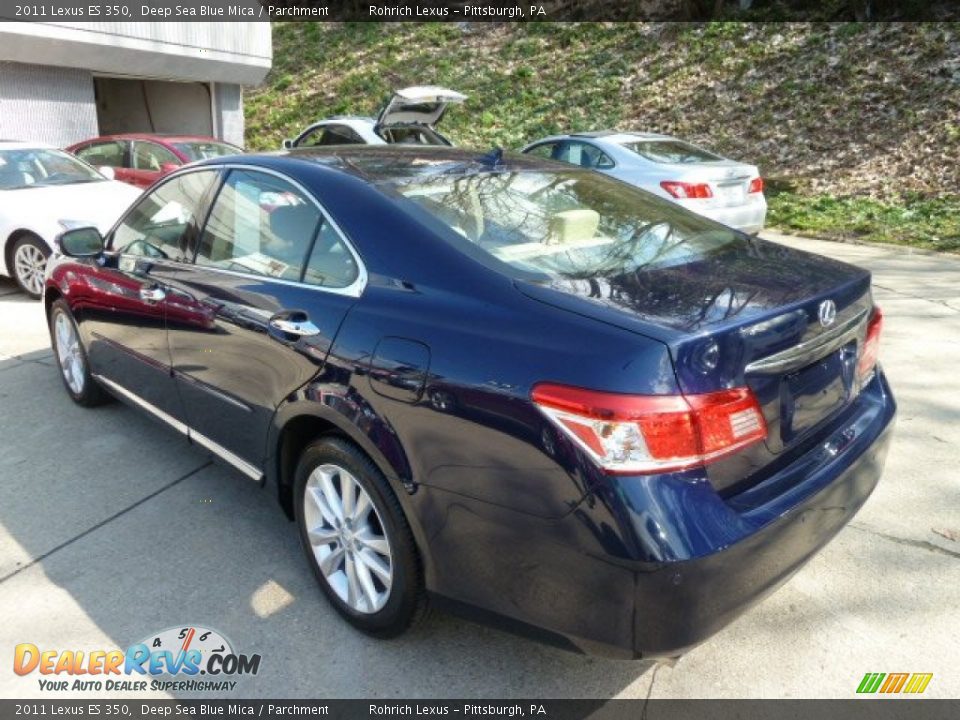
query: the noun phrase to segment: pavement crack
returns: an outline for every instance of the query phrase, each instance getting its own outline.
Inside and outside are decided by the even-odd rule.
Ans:
[[[850,527],[856,530],[868,533],[894,543],[943,555],[956,559],[960,559],[960,552],[950,550],[930,542],[900,537],[875,530],[859,524],[850,524]]]
[[[924,301],[942,306],[956,313],[960,313],[960,309],[950,305],[948,301],[916,295],[909,292],[904,292],[878,283],[873,281],[872,286],[903,297]]]
[[[97,530],[103,527],[153,498],[183,482],[213,464],[212,459],[152,492],[114,514],[97,523],[75,536],[67,540],[48,551],[34,558],[28,563],[1,577],[0,584],[8,580],[27,569],[43,561],[58,552]]]

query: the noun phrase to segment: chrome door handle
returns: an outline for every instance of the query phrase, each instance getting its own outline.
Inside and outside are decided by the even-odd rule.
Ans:
[[[308,320],[300,321],[295,321],[286,319],[276,318],[269,321],[270,326],[276,330],[290,335],[301,336],[310,336],[319,334],[320,330],[317,326]]]
[[[150,303],[155,303],[163,301],[166,296],[165,291],[161,288],[153,286],[155,287],[141,287],[139,291],[140,300]]]

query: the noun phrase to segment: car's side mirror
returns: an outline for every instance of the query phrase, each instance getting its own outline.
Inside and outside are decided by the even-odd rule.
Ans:
[[[282,147],[285,149],[289,149],[293,148],[293,140],[291,139],[284,139],[282,142]]]
[[[165,174],[172,172],[180,167],[177,163],[169,162],[163,162],[160,167],[161,172]]]
[[[69,257],[80,258],[96,257],[104,251],[104,240],[98,229],[94,227],[80,227],[65,231],[59,237],[59,247],[62,254]]]
[[[103,175],[103,176],[110,180],[115,180],[116,174],[114,168],[110,166],[101,166],[96,169]]]

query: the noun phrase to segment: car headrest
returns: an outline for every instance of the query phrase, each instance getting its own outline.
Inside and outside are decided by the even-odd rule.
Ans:
[[[272,210],[269,215],[270,228],[276,238],[289,242],[301,239],[306,247],[316,229],[317,221],[317,211],[306,203],[296,205],[283,205]]]
[[[561,244],[572,243],[593,239],[599,226],[600,214],[592,209],[582,208],[559,212],[553,215],[550,220],[550,234],[548,244]]]

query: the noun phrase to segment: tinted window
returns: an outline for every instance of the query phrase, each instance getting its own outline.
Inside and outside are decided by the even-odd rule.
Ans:
[[[444,146],[450,144],[440,136],[429,128],[422,126],[401,126],[397,127],[391,127],[380,131],[380,136],[387,142],[391,144],[426,145]]]
[[[312,131],[297,143],[297,146],[311,147],[350,144],[363,144],[364,141],[359,134],[349,127],[342,125],[327,125]]]
[[[137,141],[133,144],[132,168],[140,170],[161,171],[163,164],[174,164],[179,166],[181,163],[174,153],[167,149],[159,145],[152,143]]]
[[[554,159],[554,154],[557,150],[557,143],[543,143],[545,144],[538,145],[526,151],[525,153],[533,156],[545,159]]]
[[[170,259],[180,261],[186,261],[194,245],[200,221],[199,214],[202,201],[216,178],[216,173],[212,171],[186,173],[164,183],[141,198],[114,232],[111,247],[129,255]]]
[[[213,141],[193,141],[189,142],[182,142],[172,143],[177,150],[182,153],[191,161],[197,161],[210,158],[241,154],[243,151],[239,148],[226,143],[222,143]]]
[[[667,164],[679,164],[718,161],[724,159],[719,156],[685,142],[677,140],[647,140],[627,143],[622,144],[626,148],[653,162]]]
[[[282,179],[264,173],[235,170],[230,173],[215,202],[201,238],[196,263],[236,271],[295,281],[300,281],[304,263],[320,225],[321,215],[315,204],[292,185]]]
[[[108,166],[117,168],[124,167],[125,144],[118,141],[110,141],[90,145],[80,150],[76,154],[77,156],[93,166]]]
[[[583,167],[594,169],[602,169],[615,167],[613,161],[604,153],[593,145],[580,142],[565,142],[558,153],[553,158]]]
[[[318,235],[303,276],[303,282],[326,287],[347,287],[355,281],[359,271],[355,260],[338,233],[328,222],[324,221]]]

